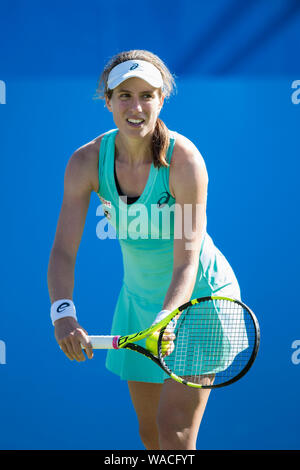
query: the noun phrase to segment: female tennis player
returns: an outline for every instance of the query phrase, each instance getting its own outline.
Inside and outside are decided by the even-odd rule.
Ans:
[[[96,192],[102,202],[108,221],[115,227],[122,249],[124,268],[124,280],[117,302],[112,324],[112,334],[125,334],[142,330],[191,298],[208,296],[214,294],[240,298],[239,286],[233,271],[206,231],[206,208],[208,177],[204,160],[196,147],[188,138],[168,129],[159,117],[165,99],[171,95],[175,85],[173,76],[160,58],[148,51],[134,50],[115,55],[106,66],[100,79],[98,92],[105,100],[106,106],[112,114],[116,129],[102,134],[76,151],[71,157],[66,167],[63,201],[49,263],[48,281],[51,304],[51,316],[58,344],[69,359],[80,361],[85,359],[80,345],[84,346],[88,359],[93,358],[93,351],[86,331],[77,320],[73,298],[75,260],[82,235],[92,190]],[[128,382],[130,394],[138,419],[141,439],[146,449],[195,449],[199,427],[209,396],[209,389],[193,389],[179,384],[171,379],[154,363],[141,355],[125,350],[110,350],[107,355],[107,368]],[[161,214],[170,215],[171,223],[165,228],[158,217],[153,217],[152,208],[160,208]],[[148,223],[130,224],[137,216],[138,209]],[[191,209],[185,218],[185,211]]]

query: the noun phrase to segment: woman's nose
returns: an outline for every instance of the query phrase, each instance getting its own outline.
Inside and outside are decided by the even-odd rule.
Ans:
[[[142,112],[142,107],[141,103],[139,99],[133,99],[132,104],[132,110],[134,110],[138,112]]]

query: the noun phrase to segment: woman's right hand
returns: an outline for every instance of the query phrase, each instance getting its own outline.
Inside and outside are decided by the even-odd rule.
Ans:
[[[54,322],[55,330],[55,336],[56,340],[60,347],[67,357],[71,360],[75,360],[80,362],[85,360],[82,347],[83,347],[89,359],[92,359],[93,355],[93,349],[88,337],[88,333],[84,330],[74,318],[70,317],[64,317]]]

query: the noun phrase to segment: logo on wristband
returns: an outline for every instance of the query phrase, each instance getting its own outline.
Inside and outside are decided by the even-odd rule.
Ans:
[[[56,311],[59,313],[63,311],[68,307],[70,306],[70,304],[66,302],[65,302],[61,304],[60,304]]]

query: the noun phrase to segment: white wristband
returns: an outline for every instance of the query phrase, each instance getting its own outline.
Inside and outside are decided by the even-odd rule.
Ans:
[[[75,306],[72,300],[68,299],[61,299],[56,301],[51,305],[50,315],[52,322],[53,326],[56,320],[66,317],[73,317],[76,321],[77,319]]]
[[[159,312],[154,321],[152,325],[154,325],[158,323],[171,313],[171,311],[169,310],[163,310]]]

